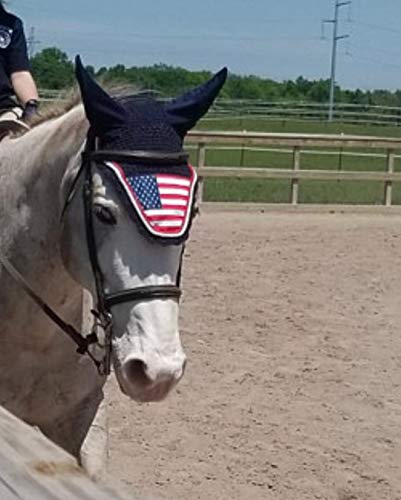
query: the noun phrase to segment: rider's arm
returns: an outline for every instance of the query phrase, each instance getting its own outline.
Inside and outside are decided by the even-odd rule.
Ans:
[[[22,106],[25,106],[26,103],[31,100],[38,100],[38,92],[33,78],[30,72],[30,68],[27,50],[27,45],[22,22],[19,18],[15,24],[11,42],[8,54],[8,70],[14,91]]]
[[[22,106],[25,106],[26,103],[31,100],[38,100],[39,98],[37,88],[33,78],[29,71],[17,71],[11,74],[11,82],[15,93]]]

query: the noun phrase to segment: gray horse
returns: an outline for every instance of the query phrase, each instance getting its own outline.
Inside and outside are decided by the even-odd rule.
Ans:
[[[80,168],[82,152],[89,139],[94,147],[110,153],[109,161],[97,162],[92,166],[89,207],[97,264],[102,275],[101,294],[118,294],[128,289],[172,287],[177,282],[184,243],[189,227],[193,183],[181,174],[189,165],[166,165],[162,160],[163,155],[179,158],[185,134],[209,108],[225,81],[226,69],[221,71],[203,85],[166,104],[142,97],[117,99],[110,96],[92,79],[77,59],[77,72],[83,103],[56,117],[45,120],[21,137],[4,139],[0,145],[0,255],[5,256],[44,300],[65,319],[79,329],[82,323],[82,297],[84,289],[91,291],[95,304],[99,293],[88,243],[84,201],[85,179]],[[38,427],[48,437],[81,460],[90,473],[96,475],[103,464],[107,440],[104,414],[100,411],[106,377],[100,375],[89,357],[78,354],[74,345],[42,312],[0,264],[0,404],[27,422]],[[184,374],[185,360],[178,329],[178,303],[177,296],[133,297],[112,303],[108,309],[112,316],[111,352],[114,369],[122,392],[136,401],[157,401],[163,399]],[[154,158],[152,165],[135,157],[129,161],[114,161],[111,155],[121,150],[137,151]],[[152,196],[164,197],[163,206],[152,206],[153,198],[149,201],[148,182],[152,183]]]

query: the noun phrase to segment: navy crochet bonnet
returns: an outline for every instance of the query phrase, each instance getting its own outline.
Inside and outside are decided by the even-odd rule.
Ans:
[[[99,149],[114,151],[141,151],[159,153],[179,153],[183,151],[183,141],[187,132],[207,111],[223,85],[227,75],[225,68],[204,84],[176,99],[167,103],[162,103],[141,95],[115,99],[108,95],[87,73],[78,57],[76,61],[76,72],[81,91],[86,114],[90,124],[90,135],[99,139]],[[192,219],[197,177],[195,171],[183,158],[172,164],[136,160],[124,162],[107,161],[103,164],[113,175],[133,210],[130,211],[148,235],[164,242],[180,243],[187,238]]]
[[[124,108],[126,112],[126,123],[107,131],[101,136],[99,145],[102,149],[117,150],[138,150],[170,153],[181,152],[183,148],[183,138],[179,136],[175,130],[168,121],[166,113],[162,104],[148,97],[134,96],[117,99]]]

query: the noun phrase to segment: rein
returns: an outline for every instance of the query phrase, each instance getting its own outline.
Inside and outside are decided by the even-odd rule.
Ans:
[[[77,353],[82,354],[88,354],[99,370],[100,366],[100,362],[96,360],[88,349],[89,346],[98,342],[98,339],[96,333],[92,332],[88,335],[84,336],[75,329],[72,325],[67,323],[37,294],[6,257],[0,255],[0,263],[5,268],[8,273],[21,287],[34,301],[49,318],[78,345]]]
[[[63,332],[68,335],[77,346],[77,354],[88,355],[95,365],[100,375],[105,376],[109,375],[111,370],[112,335],[113,319],[111,309],[115,306],[126,302],[173,298],[179,300],[181,295],[180,284],[183,251],[175,284],[148,286],[133,288],[119,291],[109,294],[105,293],[103,274],[99,264],[93,219],[92,203],[93,199],[92,171],[94,161],[124,161],[131,162],[135,160],[143,162],[156,162],[168,165],[180,161],[185,161],[189,156],[185,153],[166,153],[142,151],[121,151],[95,150],[93,138],[89,137],[82,155],[82,165],[73,183],[60,217],[63,218],[69,204],[77,191],[78,179],[82,172],[84,173],[83,197],[87,246],[96,287],[97,303],[96,310],[91,311],[95,319],[90,333],[85,335],[77,331],[74,327],[63,320],[32,288],[15,268],[8,259],[0,254],[0,262],[9,274],[35,302],[41,309]],[[98,327],[102,328],[104,332],[104,355],[102,360],[96,359],[89,349],[90,345],[100,344],[97,332]]]

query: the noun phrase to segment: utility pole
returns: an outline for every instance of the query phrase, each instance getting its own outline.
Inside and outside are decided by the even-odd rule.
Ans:
[[[329,104],[328,120],[330,123],[333,119],[334,100],[335,86],[336,71],[337,53],[337,42],[342,39],[348,38],[350,35],[338,35],[339,13],[340,8],[352,4],[351,0],[347,1],[335,0],[335,8],[334,19],[323,20],[323,23],[328,23],[333,24],[332,50],[331,61],[330,91]]]
[[[35,35],[35,28],[31,26],[29,35],[27,41],[28,53],[29,59],[32,59],[35,53],[35,48],[40,42],[36,40]]]

